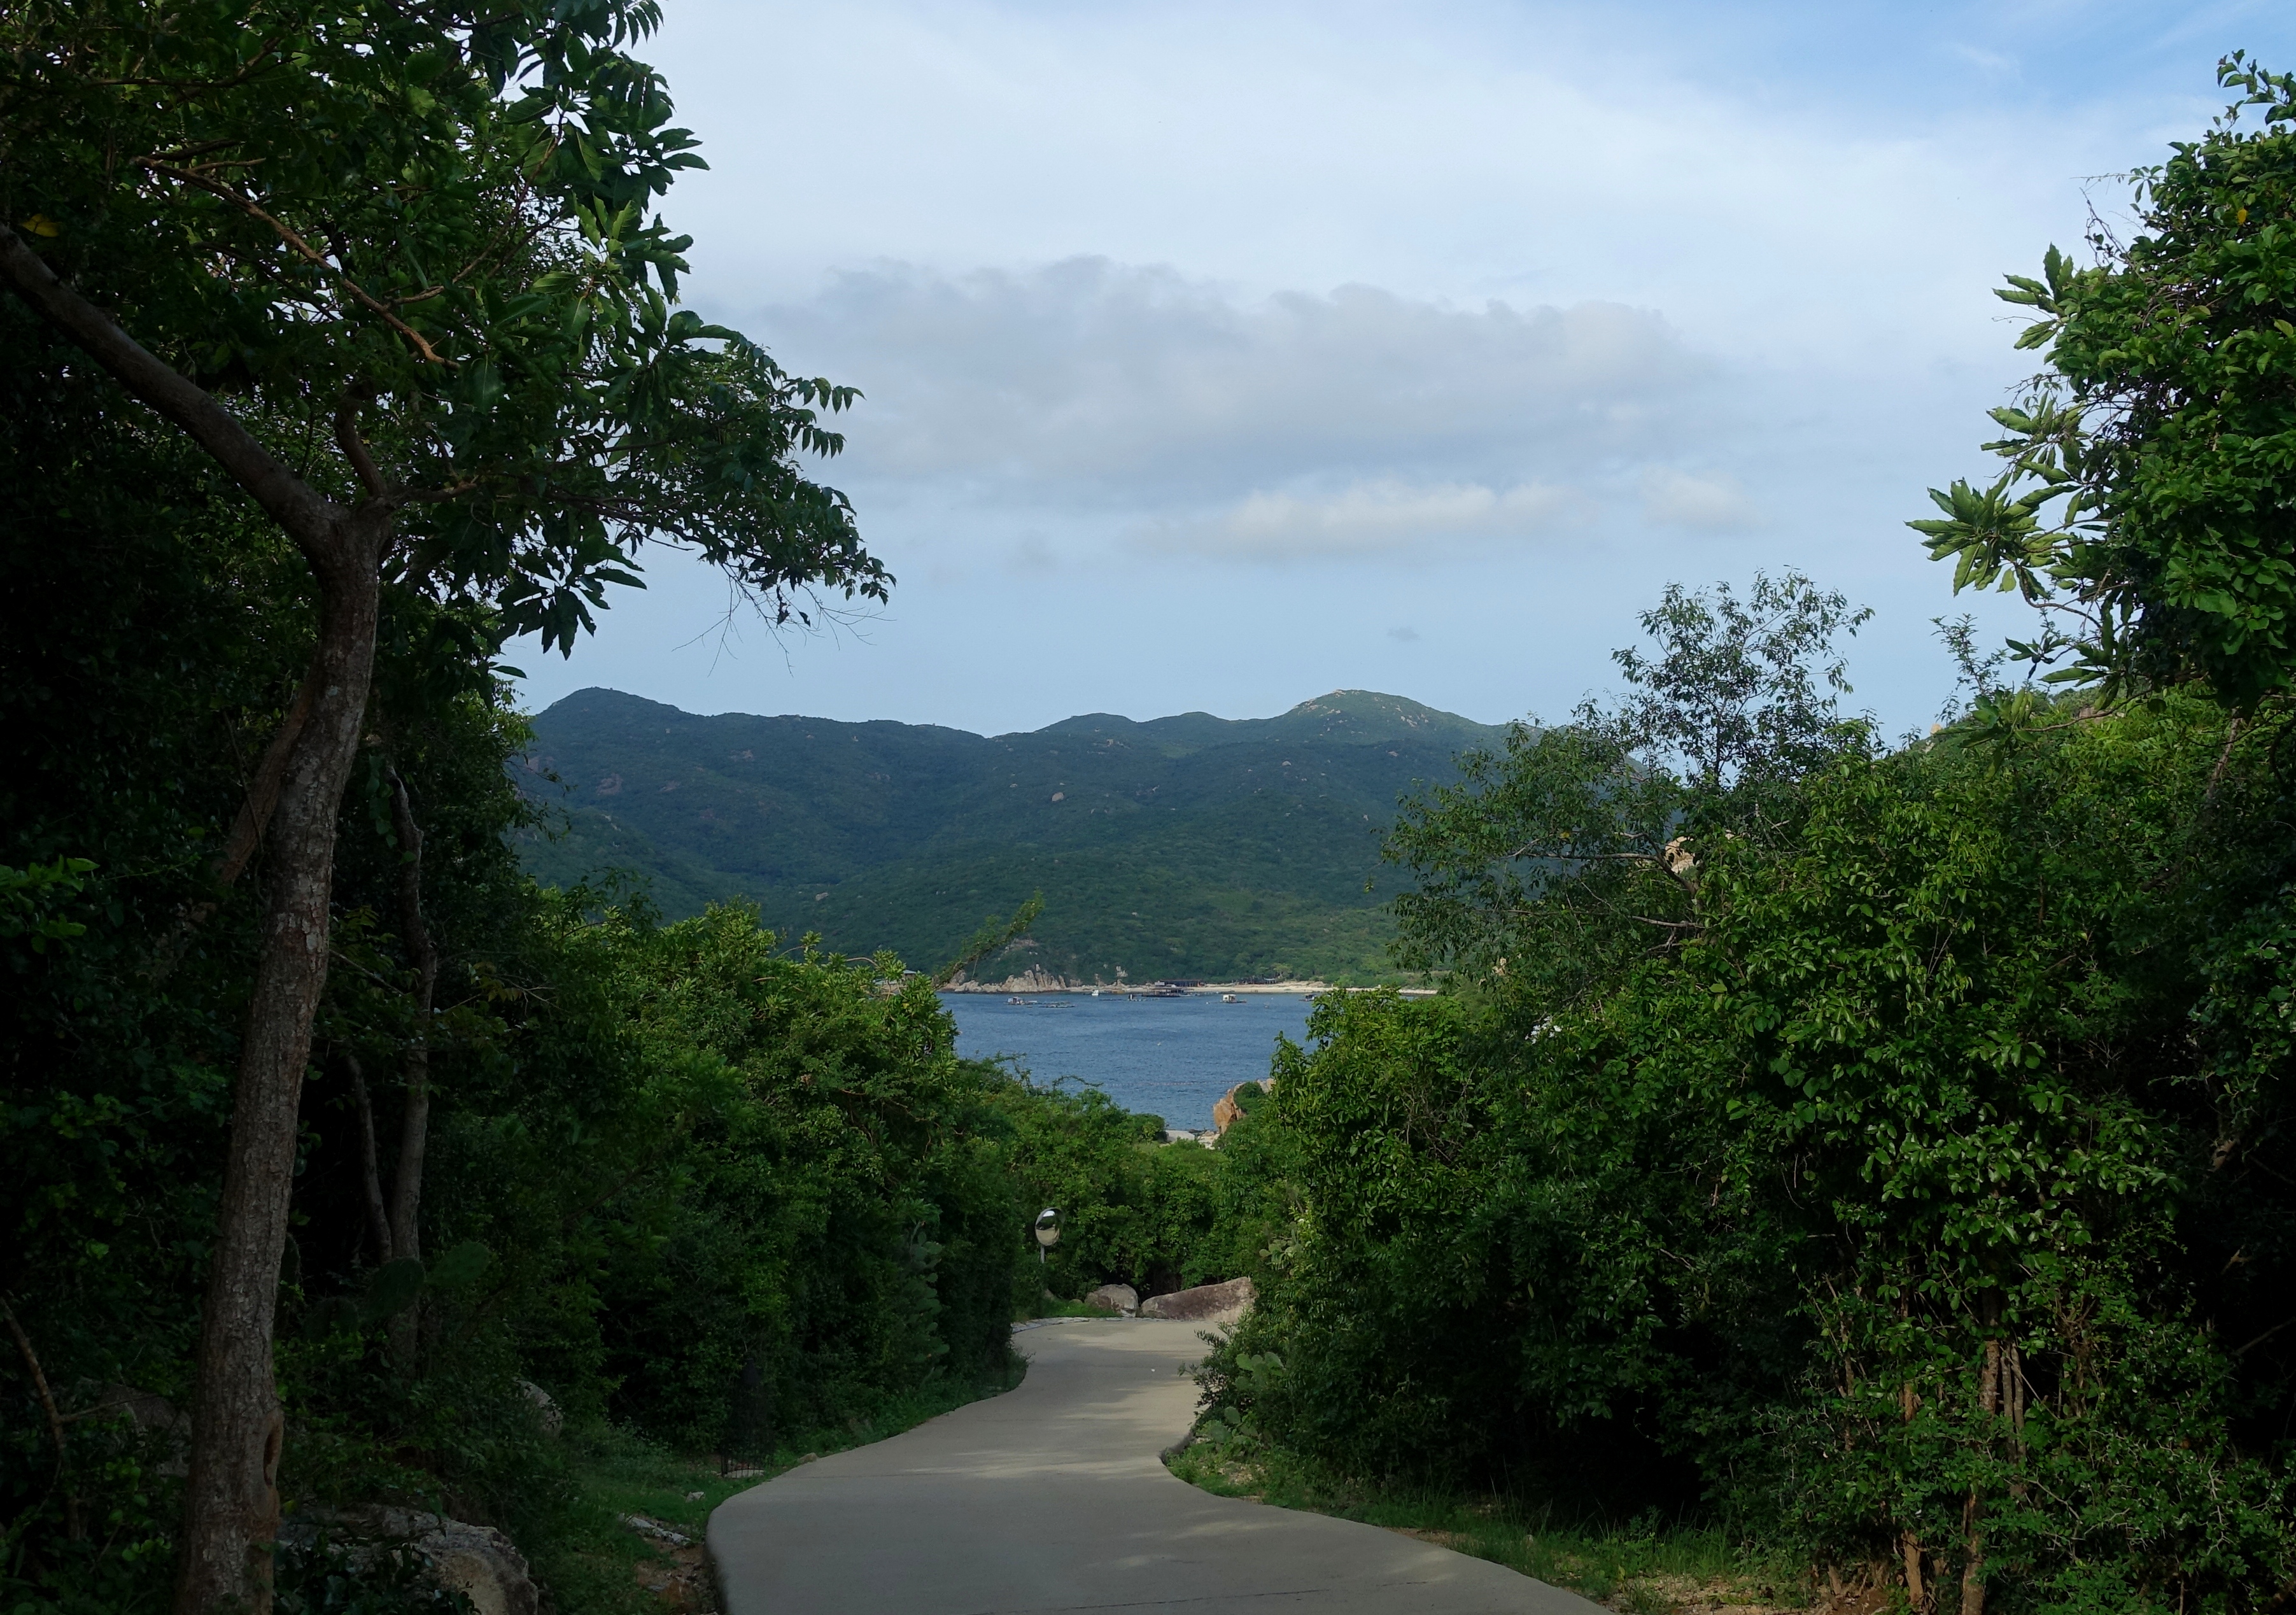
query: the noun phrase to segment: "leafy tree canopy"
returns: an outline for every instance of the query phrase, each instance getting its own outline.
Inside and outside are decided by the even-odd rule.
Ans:
[[[1990,412],[2005,435],[1985,446],[2008,463],[1990,484],[1931,491],[1942,517],[1910,524],[1928,537],[1932,556],[1956,562],[1956,587],[2014,588],[2052,616],[2038,639],[2012,647],[2038,666],[2068,660],[2047,679],[2097,688],[2103,697],[2195,680],[2244,709],[2296,680],[2296,562],[2285,538],[2296,488],[2296,75],[2270,73],[2237,53],[2219,63],[2219,82],[2242,96],[2198,141],[2177,143],[2169,161],[2132,174],[2137,232],[2124,242],[2102,221],[2090,234],[2097,261],[2085,268],[2053,247],[2038,277],[2012,276],[1998,296],[2037,315],[2018,346],[2043,350],[2046,367],[2017,403]]]
[[[786,620],[791,587],[814,583],[882,597],[886,574],[861,548],[845,499],[799,474],[790,454],[838,449],[816,411],[845,407],[853,390],[787,376],[753,343],[672,305],[690,238],[672,234],[655,205],[678,170],[702,166],[658,75],[627,53],[659,20],[651,0],[485,6],[226,1],[162,11],[125,1],[36,3],[0,23],[0,213],[50,269],[200,389],[238,400],[277,455],[331,495],[406,508],[392,570],[422,584],[497,601],[507,628],[566,649],[644,541],[658,536],[701,553]]]
[[[1701,836],[1762,835],[1784,787],[1865,742],[1863,726],[1842,721],[1837,697],[1849,690],[1834,641],[1871,615],[1792,570],[1777,578],[1759,574],[1742,600],[1725,583],[1693,591],[1675,584],[1640,619],[1651,644],[1613,653],[1630,688],[1614,708],[1587,700],[1566,727],[1512,726],[1502,746],[1464,752],[1458,780],[1406,800],[1383,856],[1413,872],[1416,887],[1396,898],[1402,961],[1414,967],[1489,974],[1564,1000],[1649,946],[1667,946],[1685,932]]]

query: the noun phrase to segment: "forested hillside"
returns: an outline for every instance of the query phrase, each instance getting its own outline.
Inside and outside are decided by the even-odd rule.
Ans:
[[[1031,965],[1081,981],[1266,975],[1367,976],[1393,970],[1378,847],[1401,794],[1452,778],[1455,754],[1500,732],[1394,696],[1339,691],[1266,720],[1222,720],[1200,712],[1143,723],[1107,715],[1080,716],[1032,733],[986,737],[931,726],[732,715],[702,717],[615,692],[593,689],[562,699],[537,717],[522,788],[540,807],[563,808],[563,834],[533,833],[523,845],[529,869],[565,884],[619,866],[650,877],[655,902],[674,916],[720,899],[755,902],[776,929],[818,931],[829,947],[855,955],[885,948],[926,964],[953,956],[986,913],[1008,913],[1037,891],[1046,905],[1031,937],[979,972],[991,976]]]

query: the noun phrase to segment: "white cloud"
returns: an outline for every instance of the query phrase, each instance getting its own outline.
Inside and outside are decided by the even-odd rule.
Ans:
[[[1652,522],[1703,531],[1743,532],[1764,526],[1762,512],[1735,478],[1724,474],[1697,475],[1672,468],[1654,467],[1644,471],[1642,478],[1642,506],[1644,518]]]
[[[680,179],[668,217],[693,234],[695,306],[753,332],[793,368],[866,388],[832,480],[855,494],[866,537],[902,578],[894,606],[866,635],[742,665],[759,691],[726,693],[731,660],[680,649],[724,607],[715,575],[659,570],[573,664],[532,656],[538,693],[603,679],[685,704],[1027,727],[1078,709],[1276,711],[1312,689],[1373,684],[1408,662],[1413,694],[1486,717],[1569,707],[1660,585],[1793,563],[1884,608],[1857,644],[1860,694],[1908,722],[1938,704],[1928,618],[1961,608],[1901,522],[1924,513],[1922,488],[1985,470],[1983,409],[2029,368],[1989,289],[2084,232],[2086,176],[2150,163],[2221,108],[2210,67],[2229,44],[2295,59],[2296,11],[2256,1],[2019,0],[1898,7],[1648,0],[1113,0],[1053,6],[1037,0],[673,0],[650,44],[712,167]],[[1356,562],[1236,582],[1205,565],[1142,565],[1141,535],[1269,560],[1352,553]],[[1059,679],[951,679],[986,642],[1031,644]],[[1545,529],[1504,502],[1521,488],[1577,491]],[[1402,656],[1390,624],[1442,622]]]
[[[2060,65],[2095,26],[2005,19],[2062,4],[1841,9],[1792,0],[1742,6],[1450,0],[1409,7],[1376,0],[1169,0],[1050,7],[1032,0],[860,0],[831,9],[773,0],[673,0],[656,50],[713,167],[680,181],[671,214],[697,234],[696,284],[712,304],[783,296],[824,272],[893,259],[947,268],[1053,262],[1084,252],[1220,277],[1259,292],[1363,282],[1420,297],[1517,293],[1564,307],[1592,297],[1659,307],[1731,352],[1830,365],[1844,353],[1988,358],[1988,289],[2082,217],[2069,179],[2149,160],[2157,144],[2143,115],[2112,100],[2125,76],[2062,71],[2043,86],[1971,69],[1955,48],[2014,61],[2045,50]],[[2182,50],[2144,52],[2202,99],[2228,18]],[[2260,49],[2262,36],[2250,17],[2234,31]]]
[[[1585,519],[1585,498],[1567,488],[1530,483],[1503,490],[1472,483],[1413,486],[1391,479],[1357,484],[1332,496],[1317,496],[1283,492],[1256,492],[1213,521],[1163,525],[1142,534],[1142,541],[1154,547],[1179,549],[1236,559],[1279,561],[1384,554],[1470,541],[1526,538]]]
[[[762,311],[759,321],[785,364],[862,387],[838,476],[858,493],[939,511],[1003,506],[1201,525],[1219,510],[1226,544],[1256,553],[1388,547],[1430,525],[1444,532],[1515,530],[1554,517],[1552,485],[1618,474],[1712,446],[1734,431],[1731,378],[1652,312],[1612,303],[1521,307],[1497,300],[1466,307],[1363,286],[1252,298],[1170,270],[1081,258],[1029,271],[983,270],[957,276],[896,265],[836,275],[816,298]]]
[[[1955,44],[1948,47],[1950,53],[1987,74],[2013,77],[2021,71],[2021,65],[2016,57],[1964,44]]]

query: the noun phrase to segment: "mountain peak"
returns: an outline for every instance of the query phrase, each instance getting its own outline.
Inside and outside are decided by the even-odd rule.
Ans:
[[[1496,729],[1404,697],[1366,690],[1338,690],[1301,702],[1271,722],[1292,733],[1367,742],[1397,737],[1444,741],[1462,746],[1489,742],[1497,734]]]

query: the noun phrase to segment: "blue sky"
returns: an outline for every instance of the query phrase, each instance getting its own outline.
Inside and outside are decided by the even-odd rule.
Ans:
[[[1984,471],[1984,415],[2030,366],[1990,288],[2123,203],[2117,173],[2156,160],[2221,110],[2212,65],[2229,49],[2296,63],[2296,24],[2265,4],[1696,5],[1009,4],[847,0],[835,7],[666,0],[667,28],[649,46],[712,167],[680,182],[667,214],[696,239],[689,301],[762,340],[789,368],[861,386],[845,455],[824,466],[899,580],[891,607],[824,634],[780,635],[733,614],[715,575],[661,553],[568,661],[521,646],[531,704],[604,684],[693,709],[898,718],[997,734],[1088,711],[1265,716],[1335,687],[1378,688],[1488,721],[1559,713],[1611,684],[1609,656],[1664,587],[1795,566],[1876,610],[1850,652],[1856,697],[1895,731],[1927,723],[1951,692],[1930,619],[1970,608],[2005,630],[2022,626],[1999,602],[1957,602],[1903,521],[1926,513],[1925,488]]]

